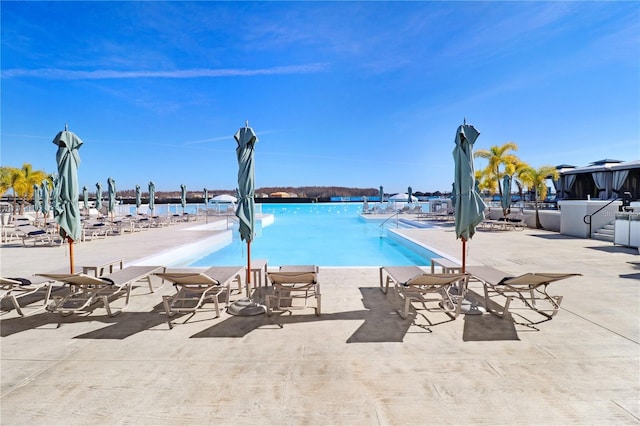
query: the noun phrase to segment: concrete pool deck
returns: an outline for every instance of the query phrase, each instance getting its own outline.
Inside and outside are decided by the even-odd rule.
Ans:
[[[200,312],[186,322],[183,316],[170,331],[161,308],[162,295],[173,291],[168,284],[151,294],[145,285],[135,286],[129,310],[111,319],[100,306],[88,315],[61,316],[42,312],[23,318],[11,311],[0,316],[0,423],[9,425],[218,424],[406,425],[415,424],[640,424],[640,256],[637,251],[605,242],[568,237],[552,232],[528,229],[521,231],[479,231],[468,244],[468,264],[486,264],[514,274],[536,271],[578,272],[584,275],[550,285],[550,293],[564,295],[561,311],[552,320],[533,325],[516,315],[502,319],[489,314],[462,316],[451,322],[445,315],[431,312],[403,322],[394,310],[400,306],[392,293],[385,296],[378,289],[378,267],[321,268],[319,276],[323,295],[323,316],[315,317],[312,310],[272,316],[234,317],[224,312],[215,320],[211,311]],[[76,265],[92,264],[123,257],[126,263],[210,236],[217,231],[191,230],[193,222],[81,243],[75,246]],[[16,247],[4,244],[0,253],[2,276],[21,276],[68,267],[67,247],[21,247],[19,240]],[[428,229],[399,229],[400,233],[449,257],[461,258],[461,243],[455,240],[451,223]],[[478,283],[471,283],[471,297],[479,299],[482,290]],[[531,312],[522,313],[533,322],[544,319]]]

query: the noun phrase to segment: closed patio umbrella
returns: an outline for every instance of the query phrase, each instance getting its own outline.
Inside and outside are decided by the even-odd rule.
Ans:
[[[412,203],[412,188],[410,185],[408,188],[408,203]]]
[[[88,190],[86,186],[83,186],[83,200],[84,210],[87,216],[89,215],[89,209],[88,194]]]
[[[50,209],[50,195],[48,185],[48,180],[44,179],[41,184],[41,192],[42,198],[41,211],[43,215],[44,219],[44,224],[47,225],[47,219]]]
[[[81,224],[79,210],[79,198],[78,169],[80,162],[78,150],[83,143],[81,139],[71,132],[65,126],[65,130],[58,133],[52,142],[58,146],[56,157],[58,168],[58,176],[57,190],[58,200],[56,204],[56,211],[55,218],[60,227],[60,236],[68,240],[69,244],[70,273],[74,273],[73,242],[79,240],[81,236]]]
[[[203,195],[205,207],[205,218],[207,224],[208,222],[208,197],[209,199],[208,192],[208,191],[205,187],[203,190]]]
[[[33,186],[33,206],[35,213],[35,218],[37,222],[38,216],[38,214],[41,208],[41,204],[40,189],[39,185],[35,184]]]
[[[95,207],[98,212],[99,212],[102,207],[102,187],[100,183],[98,183],[100,182],[96,183],[96,196]]]
[[[51,210],[55,219],[58,213],[58,209],[60,208],[60,195],[59,178],[57,174],[53,174],[52,178],[53,182],[53,187],[51,193]]]
[[[181,198],[182,214],[184,215],[187,202],[186,200],[187,196],[187,193],[186,186],[183,184],[180,185],[181,189]]]
[[[141,190],[140,185],[136,185],[135,190],[135,198],[136,210],[136,214],[139,214],[139,208],[141,204]]]
[[[502,192],[501,203],[504,215],[506,218],[507,210],[509,209],[511,202],[511,184],[512,178],[508,175],[503,176],[502,188]]]
[[[456,199],[455,206],[455,230],[456,238],[462,239],[462,272],[465,272],[466,262],[466,241],[474,236],[476,226],[484,219],[485,204],[475,188],[475,180],[473,160],[473,146],[480,133],[471,125],[465,123],[458,127],[456,133],[453,155],[455,166],[454,191]]]
[[[383,186],[380,186],[379,189],[379,197],[380,203],[383,203],[384,199],[383,201],[384,195]]]
[[[255,183],[254,154],[254,147],[258,139],[252,128],[248,127],[248,122],[246,122],[244,127],[240,128],[234,136],[237,143],[236,151],[238,164],[238,192],[239,196],[238,205],[236,209],[236,215],[239,220],[239,232],[242,240],[247,242],[247,276],[246,280],[247,286],[247,298],[249,298],[249,290],[251,286],[251,243],[254,237],[255,203],[254,199]],[[249,299],[246,303],[244,302],[230,306],[229,312],[236,315],[255,315],[265,312],[264,307],[258,305]]]
[[[453,183],[452,186],[452,190],[450,196],[451,202],[452,200],[452,204],[455,208],[456,202],[456,190],[455,183]]]
[[[113,221],[114,220],[114,216],[116,200],[116,187],[115,180],[110,177],[109,177],[107,183],[108,181],[108,212],[111,216],[111,220]]]
[[[149,208],[151,212],[152,217],[153,216],[155,203],[155,185],[151,180],[148,185],[149,197]]]

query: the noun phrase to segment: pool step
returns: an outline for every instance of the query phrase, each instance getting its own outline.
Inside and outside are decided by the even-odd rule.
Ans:
[[[429,228],[432,227],[430,224],[409,219],[404,218],[400,218],[396,221],[390,222],[385,224],[385,228],[396,229],[400,228],[403,229]]]

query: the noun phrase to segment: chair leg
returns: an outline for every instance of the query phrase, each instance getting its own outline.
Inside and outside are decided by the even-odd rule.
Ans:
[[[8,296],[12,302],[13,305],[17,312],[20,316],[24,316],[24,314],[18,302],[16,297],[14,295],[10,295]]]
[[[316,295],[317,306],[315,310],[316,314],[316,316],[320,316],[321,314],[321,295],[319,294]]]
[[[111,310],[107,295],[102,295],[101,298],[103,305],[105,308],[109,317],[115,316],[114,315]]]
[[[266,312],[267,316],[271,316],[272,314],[271,299],[275,297],[272,295],[266,295],[265,298]]]
[[[175,314],[171,312],[171,310],[169,304],[169,302],[172,297],[173,296],[165,295],[163,297],[163,304],[167,317],[167,322],[170,329],[172,329],[173,325],[171,321],[171,317]]]
[[[402,311],[399,310],[398,312],[402,319],[406,320],[409,316],[409,312],[411,304],[411,300],[410,298],[405,296],[405,300],[404,307]]]
[[[490,313],[495,315],[503,319],[506,311],[506,307],[508,307],[509,302],[507,299],[507,303],[505,308],[502,313],[499,312],[491,308],[491,306],[494,302],[490,299],[490,287],[487,283],[483,283],[485,298],[485,302],[486,308]]]
[[[220,317],[219,302],[218,298],[219,296],[220,295],[215,295],[213,298],[214,303],[215,307],[216,314],[216,318]]]

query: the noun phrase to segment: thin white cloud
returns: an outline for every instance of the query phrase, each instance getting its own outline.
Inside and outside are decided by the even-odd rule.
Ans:
[[[29,69],[10,69],[2,71],[2,78],[30,77],[60,80],[93,80],[116,79],[157,78],[179,79],[196,78],[205,78],[270,75],[303,74],[322,72],[327,69],[327,63],[310,63],[312,64],[281,66],[269,68],[253,69],[210,69],[206,68],[196,69],[164,71],[152,71],[148,70],[134,71],[103,70],[83,71],[53,68]]]
[[[185,141],[183,145],[191,145],[207,143],[212,142],[219,142],[223,141],[226,142],[233,139],[235,132],[231,133],[231,134],[223,136],[218,136],[210,138],[203,139],[191,141]],[[260,130],[258,133],[258,137],[269,134],[277,133],[277,130]]]

